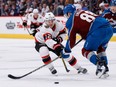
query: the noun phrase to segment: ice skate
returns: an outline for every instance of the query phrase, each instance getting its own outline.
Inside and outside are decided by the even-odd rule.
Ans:
[[[57,71],[54,67],[50,67],[52,68],[49,68],[50,72],[54,75],[58,72]]]
[[[98,61],[97,63],[96,76],[98,76],[100,78],[106,78],[110,75],[108,73],[109,69],[105,62],[106,61]]]
[[[99,77],[100,78],[105,78],[109,77],[108,71],[109,71],[108,67],[105,67],[105,68],[102,73]]]
[[[81,68],[76,69],[78,70],[78,73],[81,73],[86,74],[87,73],[87,69],[85,68],[79,67]]]

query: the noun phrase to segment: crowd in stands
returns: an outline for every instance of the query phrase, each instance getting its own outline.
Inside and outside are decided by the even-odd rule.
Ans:
[[[38,9],[40,14],[44,16],[46,12],[53,12],[55,16],[62,16],[63,14],[63,9],[65,5],[65,0],[0,0],[0,15],[3,16],[22,16],[26,14],[27,13],[32,12],[33,9],[36,8]],[[105,6],[101,3],[104,1],[106,3],[110,2],[110,0],[78,0],[76,1],[80,1],[82,6],[82,9],[85,10],[89,10],[97,14],[99,14],[100,11],[103,10],[103,6]]]

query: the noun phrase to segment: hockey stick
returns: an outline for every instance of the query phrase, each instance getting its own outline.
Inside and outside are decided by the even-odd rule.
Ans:
[[[34,72],[48,65],[48,64],[45,64],[41,66],[25,74],[21,76],[15,76],[11,74],[8,74],[8,77],[12,79],[20,79],[27,76],[28,75],[29,75]],[[49,64],[56,60],[60,57],[56,57],[58,58],[53,59]]]
[[[76,43],[73,47],[74,47],[83,40],[82,38],[77,42]]]
[[[21,76],[15,76],[11,74],[8,74],[8,77],[12,79],[20,79],[27,76],[36,71],[48,65],[48,64],[45,64],[41,66],[25,74]],[[58,57],[52,60],[49,64],[56,60],[60,57],[58,55]],[[75,46],[80,42],[83,40],[81,39],[73,46]]]
[[[68,69],[66,64],[63,58],[61,58],[66,71],[67,72],[71,71]]]
[[[62,61],[66,71],[67,72],[71,71],[68,69],[66,64],[63,58],[62,57]],[[78,43],[82,41],[83,39],[82,38],[73,46],[75,47]]]
[[[32,35],[26,26],[25,28],[24,26],[24,30],[26,27],[26,29],[30,36],[31,35]],[[23,21],[22,17],[20,17],[22,21],[23,23]]]

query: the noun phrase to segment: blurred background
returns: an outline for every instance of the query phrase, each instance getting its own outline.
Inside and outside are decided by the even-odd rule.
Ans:
[[[89,10],[97,14],[101,14],[103,10],[107,7],[108,7],[108,3],[109,5],[111,0],[0,0],[0,16],[23,16],[28,13],[32,12],[33,9],[36,8],[38,9],[40,14],[44,16],[46,12],[53,12],[55,16],[62,16],[63,14],[63,9],[66,4],[72,3],[75,4],[73,3],[77,3],[81,4],[83,10]]]

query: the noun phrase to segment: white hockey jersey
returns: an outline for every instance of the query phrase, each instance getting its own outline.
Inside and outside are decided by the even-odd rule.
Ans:
[[[32,13],[28,14],[27,14],[24,19],[24,21],[30,21],[31,24],[34,24],[39,25],[39,24],[44,22],[44,18],[39,14],[38,13],[38,18],[34,18],[34,14]]]
[[[58,19],[57,21],[56,19],[54,27],[52,29],[47,25],[45,24],[47,23],[43,23],[43,25],[39,27],[39,31],[36,33],[35,37],[35,41],[41,43],[46,44],[49,48],[53,49],[53,47],[57,42],[52,39],[52,38],[59,37],[59,36],[63,39],[64,39],[66,35],[66,31],[65,27],[62,22],[61,23]]]

